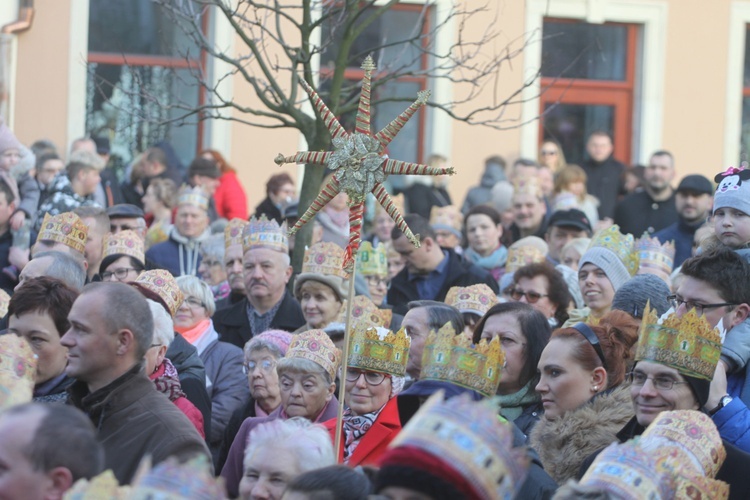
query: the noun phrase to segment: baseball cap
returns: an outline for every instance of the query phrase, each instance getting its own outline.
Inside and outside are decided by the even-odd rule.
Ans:
[[[676,191],[678,192],[683,191],[689,191],[702,194],[714,194],[714,187],[711,181],[707,178],[698,174],[693,174],[684,177],[679,184]]]
[[[574,227],[592,233],[592,228],[590,222],[584,213],[580,210],[573,208],[569,209],[555,211],[551,216],[548,222],[547,228],[555,226],[562,227]]]

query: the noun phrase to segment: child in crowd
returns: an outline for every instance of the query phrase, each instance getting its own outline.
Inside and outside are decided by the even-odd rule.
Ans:
[[[587,180],[587,176],[584,170],[578,165],[570,164],[560,170],[555,177],[554,188],[553,210],[566,210],[571,208],[575,208],[579,209],[585,213],[590,222],[592,227],[595,227],[599,221],[599,217],[598,210],[599,202],[595,197],[588,194],[586,186]]]

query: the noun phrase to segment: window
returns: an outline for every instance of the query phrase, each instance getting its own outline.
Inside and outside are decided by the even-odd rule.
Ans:
[[[125,2],[113,2],[109,0],[90,0],[86,125],[87,134],[109,137],[113,156],[117,155],[126,163],[132,160],[132,155],[162,140],[168,141],[185,165],[195,156],[200,143],[200,124],[168,123],[184,113],[170,105],[178,102],[195,107],[200,106],[203,95],[194,74],[203,66],[201,51],[176,23],[170,20],[160,7],[149,0],[129,0]]]
[[[750,25],[746,29],[744,65],[743,87],[742,96],[742,119],[740,149],[740,161],[743,166],[747,167],[750,162],[750,70]]]
[[[561,143],[568,163],[579,163],[584,159],[586,138],[594,130],[604,130],[613,134],[615,147],[614,156],[625,163],[630,163],[632,152],[632,123],[635,86],[636,48],[638,25],[616,23],[594,24],[565,20],[545,19],[543,25],[541,100],[540,139],[554,138]]]

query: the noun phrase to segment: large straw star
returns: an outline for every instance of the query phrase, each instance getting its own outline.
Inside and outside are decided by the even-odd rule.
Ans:
[[[404,234],[416,247],[420,246],[418,235],[412,233],[382,183],[391,174],[454,175],[453,168],[438,168],[420,164],[391,159],[385,154],[385,149],[416,111],[427,102],[430,91],[419,91],[416,101],[394,120],[373,136],[370,127],[370,100],[372,71],[376,68],[372,59],[369,55],[363,63],[362,68],[365,72],[363,80],[354,133],[346,132],[317,94],[304,80],[299,80],[331,134],[334,151],[324,152],[299,151],[293,156],[285,157],[280,153],[275,159],[276,164],[299,163],[326,166],[335,171],[333,177],[323,188],[311,205],[288,233],[292,235],[308,222],[334,197],[342,191],[348,195],[350,231],[344,266],[348,270],[352,270],[361,239],[362,220],[366,195],[371,192]]]

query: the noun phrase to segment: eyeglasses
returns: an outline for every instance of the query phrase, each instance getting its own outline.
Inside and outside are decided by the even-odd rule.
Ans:
[[[389,282],[389,280],[385,277],[381,277],[374,275],[368,275],[370,276],[365,276],[366,282],[367,280],[368,285],[374,286],[378,286],[382,285],[384,286],[388,286]]]
[[[134,268],[120,268],[113,271],[106,271],[100,274],[102,281],[107,281],[111,280],[113,276],[120,280],[126,279],[128,275],[131,271],[138,271]]]
[[[522,297],[526,296],[526,299],[529,304],[533,304],[539,301],[543,297],[547,297],[547,294],[540,294],[536,292],[531,291],[525,292],[519,289],[511,289],[510,294],[511,298],[516,301],[520,301]]]
[[[667,298],[676,311],[683,303],[688,311],[694,309],[699,316],[703,315],[706,309],[711,309],[721,307],[730,307],[735,306],[738,304],[730,303],[702,304],[689,300],[684,300],[677,295],[669,295]]]
[[[191,307],[198,308],[206,308],[205,304],[201,301],[193,297],[189,297],[185,298],[183,303],[184,303]]]
[[[558,154],[557,151],[542,150],[541,153],[542,156],[553,156]]]
[[[651,380],[654,387],[660,390],[671,390],[675,384],[687,384],[687,381],[677,381],[672,378],[659,376],[655,377],[649,377],[645,374],[640,372],[631,372],[626,375],[626,380],[634,386],[643,386],[647,380]]]
[[[248,361],[247,363],[243,363],[243,373],[247,374],[255,371],[256,367],[260,367],[261,372],[268,374],[272,372],[276,365],[275,361],[267,359],[264,359],[259,362],[253,361]]]
[[[367,384],[373,386],[377,386],[383,383],[383,382],[388,376],[382,373],[370,371],[366,371],[347,369],[346,380],[348,382],[356,382],[359,380],[360,376],[364,375]]]

